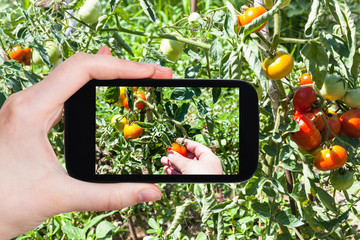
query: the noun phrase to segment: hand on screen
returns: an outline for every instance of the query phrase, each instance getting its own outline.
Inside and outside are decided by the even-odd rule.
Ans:
[[[75,54],[53,70],[46,78],[34,85],[9,97],[0,110],[0,180],[1,211],[0,218],[0,239],[9,239],[33,229],[51,216],[65,212],[78,211],[104,211],[124,208],[141,202],[157,200],[161,198],[161,191],[155,184],[135,183],[121,183],[107,184],[84,182],[70,177],[60,163],[48,140],[48,134],[54,125],[58,123],[62,115],[64,102],[91,79],[144,78],[172,78],[172,70],[153,64],[143,64],[120,59],[110,56],[110,48],[102,47],[97,55],[81,53]]]
[[[219,158],[207,147],[197,142],[191,140],[185,139],[185,145],[187,152],[185,157],[178,153],[174,151],[169,151],[166,157],[161,157],[161,163],[164,164],[164,169],[165,173],[174,175],[187,174],[205,174],[212,175],[217,174],[219,175],[223,173],[221,162]],[[178,143],[182,141],[182,139],[178,139]]]

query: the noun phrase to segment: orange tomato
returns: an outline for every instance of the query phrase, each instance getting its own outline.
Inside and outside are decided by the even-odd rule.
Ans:
[[[266,58],[262,66],[262,68],[266,77],[272,80],[279,80],[285,77],[290,74],[294,66],[294,61],[291,55],[283,51],[278,51],[273,58]]]
[[[335,135],[339,135],[341,128],[341,122],[339,118],[335,112],[331,110],[328,110],[326,121],[330,129]],[[326,139],[328,129],[325,127],[323,130],[323,132]],[[329,132],[328,134],[328,138],[327,139],[329,140],[335,137]]]
[[[143,132],[143,129],[134,122],[130,124],[125,124],[124,129],[124,137],[128,140],[133,140],[141,136]]]
[[[31,57],[31,49],[27,47],[28,48],[22,49],[21,46],[16,46],[8,50],[10,58],[15,60],[25,65],[30,65]]]
[[[354,109],[344,113],[340,118],[341,124],[341,134],[346,136],[359,139],[360,137],[360,109]]]
[[[238,16],[238,19],[241,26],[244,26],[250,23],[255,19],[263,14],[267,12],[267,11],[263,6],[260,6],[256,7],[252,7],[247,9],[244,14]],[[254,33],[258,32],[259,31],[266,26],[267,22],[266,22],[253,32]]]
[[[168,147],[167,150],[167,152],[172,151],[174,151],[180,154],[185,157],[187,156],[187,151],[185,147],[186,146],[183,146],[179,144],[176,142],[175,142],[170,145],[173,147]]]
[[[338,169],[340,168],[346,163],[347,159],[347,154],[346,150],[342,147],[338,145],[334,145],[331,149],[325,148],[327,149],[320,150],[316,150],[312,153],[315,157],[314,165],[320,170],[323,171]]]
[[[305,73],[301,75],[300,80],[300,84],[303,85],[311,84],[313,83],[311,75],[309,73]]]

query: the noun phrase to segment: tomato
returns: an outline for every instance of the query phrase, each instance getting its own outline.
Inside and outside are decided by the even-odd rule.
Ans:
[[[311,107],[312,105],[316,100],[316,94],[312,86],[301,86],[295,93],[293,99],[293,105],[295,110],[304,111]]]
[[[167,152],[171,151],[169,150],[174,151],[180,154],[185,157],[187,156],[187,151],[185,147],[186,146],[182,146],[176,142],[175,142],[170,145],[173,147],[168,147],[167,150]]]
[[[338,190],[346,190],[350,188],[353,184],[354,180],[353,174],[349,171],[343,170],[345,169],[340,168],[340,169],[336,171],[332,174],[330,178],[330,182],[335,189]]]
[[[340,118],[341,126],[341,134],[346,136],[359,139],[360,137],[360,109],[354,109],[344,113]]]
[[[201,17],[199,13],[195,12],[192,12],[188,18],[188,22],[190,26],[195,28],[199,27],[200,23],[199,25],[199,22],[198,22]]]
[[[311,75],[309,73],[305,73],[301,75],[300,80],[300,84],[303,85],[311,84],[313,83]]]
[[[28,48],[22,49],[21,46],[17,46],[10,49],[8,50],[10,58],[15,60],[25,65],[30,65],[31,55],[31,49],[27,47]]]
[[[274,4],[274,0],[264,0],[264,5],[266,9],[270,10],[273,6]],[[290,3],[291,0],[285,0],[281,6],[279,7],[282,8],[286,6]]]
[[[356,88],[358,89],[352,89],[347,92],[344,97],[344,101],[347,106],[351,108],[360,108],[360,88]]]
[[[55,63],[60,57],[61,55],[60,50],[57,44],[53,41],[46,41],[44,44],[44,46],[46,50],[49,57],[49,61],[51,65]],[[37,51],[34,51],[32,58],[33,63],[37,65],[44,65],[44,63],[39,54]]]
[[[321,89],[320,88],[320,93],[325,99],[334,101],[335,100],[341,99],[345,94],[347,90],[347,83],[340,76],[332,74],[327,74],[325,78],[325,80]]]
[[[293,119],[299,124],[300,130],[291,134],[291,137],[294,142],[301,148],[305,150],[311,150],[319,146],[319,145],[321,141],[321,135],[319,131],[316,127],[315,125],[309,118],[302,114],[298,114],[300,115],[293,116]]]
[[[77,14],[78,18],[82,21],[88,24],[92,24],[96,23],[101,15],[102,11],[102,6],[99,0],[86,0],[83,6],[81,6]]]
[[[143,132],[143,129],[134,122],[130,124],[125,124],[124,129],[124,137],[128,140],[133,140],[141,136]]]
[[[296,110],[294,115],[304,114],[302,115],[304,115],[314,122],[315,125],[318,130],[321,131],[325,128],[325,123],[323,119],[319,113],[319,109],[317,108],[313,108],[308,111],[301,113],[300,113],[297,111]],[[326,118],[325,114],[324,117]]]
[[[135,98],[135,102],[137,98],[138,100],[138,97],[145,101],[146,101],[146,98],[144,93],[140,91],[136,91],[138,92],[134,92]],[[128,101],[126,97],[123,102],[123,106],[128,110],[129,110]],[[145,105],[145,103],[137,103],[136,105],[137,109],[141,110]]]
[[[127,123],[127,119],[125,117],[121,117],[123,116],[119,114],[115,115],[114,115],[111,120],[111,124],[116,130],[120,132],[121,131],[125,128],[124,127]]]
[[[239,21],[241,26],[244,26],[251,23],[252,21],[263,14],[267,12],[267,10],[262,6],[258,6],[256,7],[252,7],[247,9],[243,15],[238,16]],[[253,32],[254,33],[258,32],[259,31],[266,26],[267,22],[266,22]]]
[[[331,110],[328,110],[326,121],[330,129],[335,135],[339,135],[341,128],[341,122],[339,118],[336,113]],[[323,133],[326,139],[327,133],[327,129],[326,126],[323,130]],[[327,139],[329,140],[335,137],[329,132],[328,134],[328,138]]]
[[[289,74],[290,74],[294,66],[294,61],[291,55],[283,51],[278,51],[274,57],[272,58],[266,58],[262,66],[262,68],[266,77],[272,80],[279,80],[285,77]]]
[[[162,39],[160,46],[160,49],[164,56],[166,56],[170,61],[174,62],[178,60],[181,56],[182,55],[185,44],[182,42],[170,39]],[[178,37],[180,37],[180,35],[175,33],[171,34]]]
[[[119,106],[124,106],[124,100],[126,97],[126,87],[120,87],[120,93],[119,98],[116,104]]]
[[[332,170],[340,168],[346,163],[347,159],[347,155],[346,150],[342,147],[338,145],[334,145],[331,149],[326,148],[317,152],[313,154],[315,157],[314,163],[317,168],[322,171]]]

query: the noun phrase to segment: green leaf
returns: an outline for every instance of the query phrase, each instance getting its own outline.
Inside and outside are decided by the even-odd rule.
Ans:
[[[3,92],[0,92],[0,109],[6,100],[7,98],[7,97]]]
[[[221,240],[225,239],[225,231],[223,215],[221,214],[216,214],[217,222],[217,240]]]
[[[167,146],[171,147],[171,143],[172,143],[169,138],[168,135],[163,132],[162,131],[162,135],[161,138],[163,143]]]
[[[246,60],[249,65],[250,68],[254,73],[256,77],[256,78],[260,80],[262,87],[266,81],[267,83],[268,81],[268,80],[265,76],[262,67],[262,62],[258,59],[257,54],[258,50],[256,46],[244,44],[242,50],[243,48],[243,56]]]
[[[33,47],[39,54],[40,57],[45,64],[46,65],[50,67],[51,67],[51,65],[47,51],[43,45],[36,42],[34,43],[36,43]]]
[[[149,226],[154,229],[157,230],[161,227],[160,226],[158,222],[154,219],[152,218],[151,217],[148,221]]]
[[[85,235],[82,229],[78,228],[74,226],[69,225],[65,225],[61,227],[62,232],[69,238],[78,239],[85,239]]]
[[[211,111],[211,108],[208,107],[205,102],[201,99],[199,99],[197,103],[197,107],[198,113],[201,118],[204,118],[206,114],[210,111]]]
[[[104,238],[113,230],[117,228],[111,223],[105,220],[104,220],[97,225],[96,230],[96,237],[99,238]]]
[[[180,224],[182,220],[184,217],[184,215],[186,208],[192,204],[192,203],[193,202],[188,199],[186,199],[184,203],[185,204],[179,205],[181,206],[176,206],[176,211],[174,216],[173,217],[173,221],[172,221],[170,226],[168,230],[167,230],[165,235],[168,236],[172,234],[173,234],[176,229]]]
[[[321,89],[322,86],[326,75],[327,73],[327,68],[329,61],[327,53],[324,48],[320,44],[314,43],[310,43],[312,44],[307,44],[302,48],[300,52],[303,58],[303,60],[307,68],[307,70],[312,77],[313,81],[314,81],[317,88]]]
[[[149,0],[139,0],[140,2],[140,4],[145,13],[150,19],[152,21],[155,23],[159,24],[160,22],[156,15],[154,10],[153,9],[153,5],[151,1]]]
[[[239,207],[239,205],[237,201],[229,200],[229,201],[221,203],[218,204],[213,207],[212,210],[213,213],[220,213],[224,211],[227,211],[231,209]]]
[[[203,232],[201,232],[197,235],[196,240],[207,240],[206,234]]]
[[[117,41],[118,45],[126,51],[132,56],[134,56],[134,55],[131,48],[121,37],[118,33],[114,32],[113,34],[113,38]]]
[[[104,26],[107,22],[110,17],[107,15],[103,15],[99,17],[95,30],[98,32],[103,29]]]
[[[171,94],[170,98],[174,100],[181,100],[179,101],[191,99],[194,95],[194,93],[187,88],[185,87],[176,87]]]
[[[276,236],[276,240],[293,240],[293,238],[292,238],[290,233],[284,233],[280,234]]]
[[[145,129],[152,128],[155,126],[155,123],[143,122],[141,122],[137,121],[136,124],[137,125]]]
[[[269,204],[265,202],[263,203],[261,203],[257,201],[256,201],[251,204],[251,208],[258,214],[262,217],[265,218],[269,218],[271,214],[271,210]]]
[[[231,79],[240,79],[241,73],[241,66],[240,55],[239,51],[232,51],[229,58],[230,68]]]
[[[218,100],[221,94],[221,88],[219,87],[216,87],[212,88],[212,94],[213,100],[213,104],[215,104]]]
[[[107,101],[110,104],[116,103],[119,99],[120,94],[120,90],[119,87],[108,87],[104,95],[106,103]]]
[[[302,170],[302,165],[296,162],[296,160],[288,159],[283,160],[280,164],[284,169],[294,172],[301,172]]]
[[[228,9],[225,16],[224,27],[225,31],[230,38],[235,38],[236,36],[236,32],[235,34],[234,27],[236,26],[237,22],[237,18],[234,6],[228,1],[226,2],[226,6]]]
[[[199,63],[198,65],[194,66],[187,67],[185,70],[185,78],[195,78],[197,77],[199,73],[201,68],[201,64]]]
[[[351,69],[351,74],[354,79],[355,82],[357,82],[359,73],[360,65],[360,55],[359,53],[355,53],[353,63],[353,65]]]
[[[205,116],[205,118],[207,126],[207,130],[209,131],[210,135],[213,135],[214,131],[214,118],[212,114],[208,113]]]
[[[226,52],[222,59],[221,60],[220,64],[220,68],[219,72],[220,78],[225,79],[231,78],[230,77],[230,71],[229,62],[230,52]]]
[[[124,54],[123,54],[122,50],[118,44],[115,38],[109,38],[108,42],[108,46],[110,47],[112,53],[116,55],[117,57],[121,59],[125,58]]]
[[[216,40],[212,42],[209,52],[213,59],[214,59],[215,63],[219,63],[222,58],[223,49],[222,45],[217,38]]]
[[[293,228],[301,226],[304,224],[301,220],[297,219],[295,216],[284,211],[280,211],[282,212],[278,212],[275,216],[276,221],[280,224],[285,226]]]
[[[338,210],[336,209],[336,205],[334,200],[326,191],[321,188],[314,185],[313,186],[314,190],[315,190],[317,195],[319,199],[326,208],[336,214],[338,214]]]
[[[182,122],[184,120],[185,116],[188,112],[188,111],[190,104],[188,103],[183,103],[180,107],[180,109],[179,107],[175,113],[174,118],[174,119],[180,122]]]
[[[320,1],[318,0],[314,0],[312,3],[310,14],[309,14],[307,23],[305,24],[304,35],[309,38],[311,38],[313,35],[314,30],[318,29],[317,28],[320,14]]]
[[[83,232],[86,233],[90,228],[98,223],[103,219],[115,213],[116,212],[118,211],[115,210],[113,211],[111,211],[111,212],[99,215],[88,221],[85,225],[83,229]]]

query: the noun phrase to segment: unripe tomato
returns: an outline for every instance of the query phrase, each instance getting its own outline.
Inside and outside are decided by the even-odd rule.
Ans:
[[[317,168],[322,171],[332,170],[340,168],[346,163],[347,159],[347,155],[346,150],[342,147],[338,145],[334,145],[331,149],[326,148],[317,152],[314,153],[315,158],[314,163],[316,167]]]
[[[144,93],[140,91],[136,91],[138,92],[134,92],[135,98],[135,102],[137,98],[138,100],[138,97],[145,101],[146,101],[146,98]],[[123,102],[123,106],[128,110],[129,110],[128,101],[126,97]],[[138,110],[140,110],[146,105],[143,103],[137,103],[136,106]]]
[[[124,129],[124,137],[128,140],[133,140],[141,136],[143,132],[143,129],[134,122],[130,124],[125,124]]]
[[[266,58],[262,66],[262,68],[266,77],[272,80],[279,80],[285,77],[289,74],[290,74],[294,66],[294,61],[291,55],[283,51],[278,51],[274,57],[272,58]]]
[[[191,27],[199,27],[199,25],[200,25],[198,21],[201,17],[200,14],[199,14],[196,12],[192,12],[188,18],[188,22]]]
[[[80,8],[77,14],[78,18],[82,21],[88,24],[92,24],[96,23],[101,15],[102,11],[102,7],[100,1],[98,0],[86,0],[83,6],[81,7]]]
[[[335,135],[339,135],[341,128],[341,122],[339,118],[335,112],[331,110],[328,110],[326,121],[330,129]],[[325,137],[326,138],[328,129],[326,127],[323,129],[323,133]],[[335,137],[332,135],[333,134],[329,132],[328,134],[328,138],[327,139],[330,140]]]
[[[360,108],[360,88],[355,88],[357,89],[352,89],[347,92],[344,97],[344,101],[347,106],[351,108]]]
[[[121,117],[123,116],[119,114],[115,115],[114,115],[111,120],[111,124],[116,130],[120,132],[121,131],[125,128],[124,127],[127,123],[127,119],[125,117]]]
[[[341,134],[346,136],[359,139],[360,137],[360,109],[354,109],[344,113],[340,118],[341,124]]]
[[[335,189],[338,190],[346,190],[350,188],[353,184],[354,180],[353,174],[349,171],[347,171],[343,169],[339,169],[332,174],[330,178],[330,182]]]
[[[302,114],[298,114],[300,115],[293,116],[293,119],[299,124],[300,130],[291,134],[291,137],[294,142],[301,148],[305,150],[310,150],[314,149],[320,145],[321,141],[321,135],[319,131],[316,127],[315,125],[309,118]]]
[[[168,147],[167,150],[167,152],[172,151],[174,151],[180,154],[185,157],[187,156],[187,151],[185,147],[186,146],[182,146],[176,142],[175,142],[170,145],[173,147]]]
[[[46,41],[44,44],[44,46],[46,50],[49,57],[50,64],[54,64],[59,59],[61,55],[60,50],[57,44],[53,41]],[[32,60],[34,64],[39,65],[44,65],[44,63],[41,58],[38,52],[36,51],[33,52]]]
[[[327,74],[325,78],[325,80],[321,89],[320,88],[320,93],[325,99],[334,101],[335,100],[341,99],[346,93],[347,89],[347,82],[343,80],[340,76],[332,74]]]
[[[119,98],[116,104],[119,106],[124,106],[124,100],[126,97],[126,87],[120,87],[120,93]]]
[[[309,73],[305,73],[301,75],[300,80],[300,84],[303,85],[311,84],[313,83],[311,75]]]
[[[297,115],[302,114],[309,118],[315,125],[318,130],[321,131],[325,128],[325,123],[323,119],[320,114],[318,116],[319,110],[318,108],[312,108],[311,110],[301,113],[297,111],[296,110],[294,115]],[[324,115],[324,116],[326,120],[326,115]]]
[[[316,101],[316,94],[312,86],[301,86],[295,93],[293,99],[293,103],[294,109],[299,111],[301,112],[311,108],[312,104]]]
[[[256,7],[252,7],[247,9],[243,15],[238,16],[239,21],[241,26],[244,26],[251,23],[252,21],[263,14],[267,12],[267,11],[263,6],[260,6]],[[266,26],[267,22],[266,22],[253,32],[254,33],[258,32],[259,31]]]
[[[162,39],[160,46],[160,49],[164,56],[166,56],[169,60],[174,62],[178,60],[181,56],[182,55],[185,44],[182,42],[170,39]],[[175,33],[171,35],[178,36],[179,38],[179,34]]]
[[[8,50],[10,58],[15,60],[25,65],[30,65],[31,55],[31,49],[27,47],[28,48],[22,49],[21,46],[17,46],[10,49]]]

